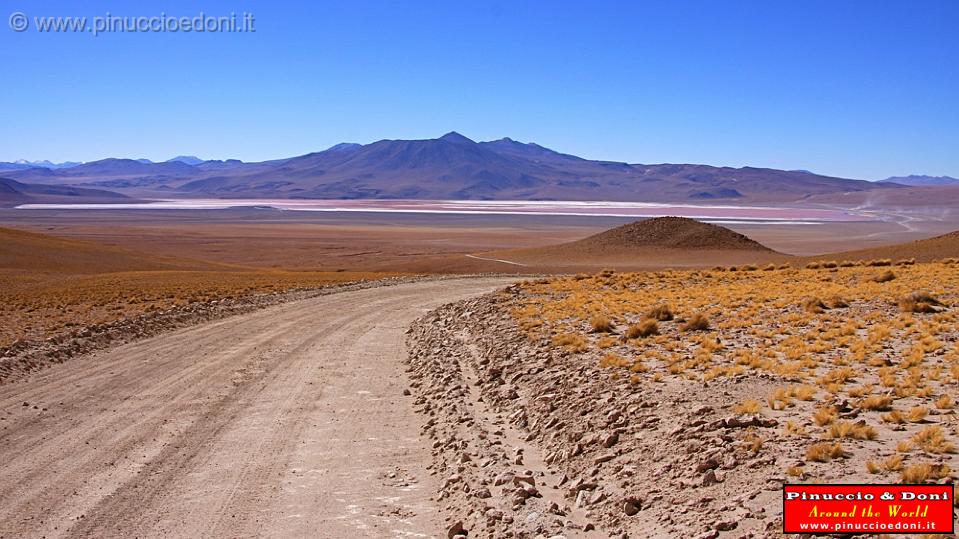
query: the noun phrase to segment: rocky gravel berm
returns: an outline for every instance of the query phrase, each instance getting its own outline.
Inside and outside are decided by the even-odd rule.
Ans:
[[[582,356],[568,354],[544,340],[530,341],[507,312],[506,304],[515,287],[500,292],[445,306],[417,320],[408,331],[409,371],[417,410],[427,418],[423,433],[431,439],[434,460],[430,471],[441,478],[439,497],[445,502],[451,537],[465,532],[470,537],[780,537],[782,471],[798,450],[790,444],[762,445],[761,440],[778,425],[775,420],[758,416],[734,416],[721,411],[746,396],[766,392],[773,382],[759,378],[730,380],[708,384],[677,378],[657,383],[632,383]]]

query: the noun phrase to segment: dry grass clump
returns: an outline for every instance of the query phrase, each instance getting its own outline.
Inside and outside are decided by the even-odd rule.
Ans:
[[[847,455],[840,442],[830,443],[821,442],[813,444],[807,449],[805,460],[813,462],[827,462],[833,459],[841,458]]]
[[[816,425],[821,426],[825,426],[830,424],[838,418],[838,414],[836,410],[830,406],[826,408],[821,408],[816,410],[813,415],[813,420]]]
[[[888,270],[872,278],[872,281],[878,283],[885,283],[896,279],[896,275],[890,270]]]
[[[951,409],[955,406],[955,402],[952,396],[948,394],[943,394],[937,399],[935,403],[937,408],[942,410],[946,410]]]
[[[874,395],[864,399],[859,403],[859,407],[864,410],[881,411],[887,411],[891,409],[891,405],[893,401],[893,397],[886,395]]]
[[[573,333],[564,333],[553,338],[552,342],[554,345],[563,347],[571,352],[582,352],[588,350],[588,345],[585,339],[582,335]]]
[[[808,436],[808,434],[803,426],[796,423],[796,422],[787,420],[785,424],[784,430],[787,435],[793,436],[804,437]]]
[[[842,438],[848,438],[862,440],[872,440],[876,438],[878,434],[874,428],[866,424],[862,421],[854,423],[847,421],[840,421],[831,424],[827,434],[829,438],[837,439]]]
[[[607,316],[598,315],[591,318],[589,322],[592,333],[609,333],[613,332],[614,328],[612,321]]]
[[[661,304],[651,309],[646,317],[657,321],[668,321],[673,320],[674,316],[669,306],[665,304]]]
[[[900,471],[903,466],[903,459],[902,455],[893,455],[884,461],[882,464],[883,469],[888,472]]]
[[[807,385],[794,385],[789,387],[789,395],[801,401],[812,401],[817,391],[815,387]]]
[[[917,423],[924,421],[929,412],[928,408],[921,406],[915,406],[909,410],[907,417],[908,422]]]
[[[906,422],[906,417],[902,413],[897,410],[894,410],[886,414],[882,414],[881,417],[882,421],[897,424],[901,424]]]
[[[935,454],[952,453],[956,452],[956,447],[954,443],[948,441],[941,427],[933,425],[925,428],[914,435],[910,440],[914,444],[926,452]]]
[[[902,470],[900,480],[902,483],[919,484],[951,477],[951,469],[946,464],[939,464],[917,463],[909,466]]]
[[[792,466],[787,468],[785,472],[787,476],[799,478],[802,478],[805,472],[801,466]]]
[[[830,308],[835,309],[845,308],[849,307],[849,303],[846,300],[839,296],[833,296],[826,302]]]
[[[633,362],[615,353],[608,353],[601,358],[599,363],[602,368],[621,368],[630,366]]]
[[[912,313],[936,313],[941,311],[944,304],[934,297],[927,293],[919,292],[915,292],[906,297],[902,298],[898,301],[898,305],[903,312]]]
[[[642,337],[647,337],[659,334],[659,329],[656,319],[648,318],[639,323],[629,326],[626,332],[626,337],[629,339],[634,339]]]
[[[684,323],[680,327],[681,330],[685,332],[694,331],[707,331],[710,327],[710,323],[707,317],[700,313],[695,313]]]
[[[767,399],[767,402],[771,410],[782,410],[793,405],[793,399],[788,388],[780,387],[775,390]]]
[[[804,299],[803,306],[806,311],[816,314],[820,314],[829,308],[822,300],[816,297],[812,297]]]

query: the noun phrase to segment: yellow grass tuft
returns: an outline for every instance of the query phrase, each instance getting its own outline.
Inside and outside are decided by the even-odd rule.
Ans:
[[[709,329],[710,323],[707,317],[700,313],[695,313],[679,328],[683,331],[705,331]]]
[[[674,316],[669,306],[665,304],[654,307],[647,315],[647,317],[658,321],[668,321],[673,320]]]
[[[845,457],[846,453],[841,444],[837,442],[832,444],[823,442],[813,444],[807,449],[806,456],[806,461],[819,462],[827,462],[833,459]]]
[[[934,425],[925,428],[917,433],[911,438],[911,442],[926,452],[935,454],[952,453],[956,452],[956,447],[954,443],[948,441],[941,427]]]
[[[859,403],[859,407],[865,410],[880,411],[885,411],[890,410],[893,399],[891,396],[885,395],[874,395],[864,399]]]
[[[626,332],[626,337],[629,339],[635,339],[659,334],[659,329],[656,319],[648,318],[638,324],[630,325]]]
[[[900,412],[896,410],[892,410],[891,412],[881,415],[882,421],[890,423],[899,424],[906,422],[906,417]]]
[[[817,426],[825,426],[830,424],[839,417],[835,409],[831,407],[821,408],[816,410],[813,415],[813,420]]]
[[[896,275],[892,271],[888,270],[872,278],[872,280],[877,283],[885,283],[896,279]]]
[[[909,422],[917,423],[921,422],[925,419],[929,412],[928,408],[921,406],[916,406],[909,410],[907,418]]]
[[[752,399],[747,399],[733,408],[733,411],[738,414],[754,414],[759,412],[761,408],[761,405],[759,401]]]
[[[917,292],[898,300],[898,304],[902,312],[909,313],[936,313],[942,310],[943,304],[936,298],[927,293]]]
[[[946,478],[951,476],[951,469],[946,464],[939,464],[918,463],[909,466],[902,470],[900,480],[902,483],[919,484]]]
[[[614,329],[612,321],[606,316],[597,315],[591,318],[589,322],[591,331],[595,333],[610,333]]]
[[[848,421],[841,421],[831,424],[827,434],[828,437],[836,439],[841,438],[847,438],[863,440],[872,440],[876,438],[878,434],[874,428],[862,422],[853,423]]]
[[[884,469],[889,472],[900,471],[903,466],[903,457],[897,454],[890,457],[883,462],[882,465]]]
[[[563,347],[571,352],[585,352],[588,348],[587,342],[583,336],[579,334],[569,333],[566,333],[555,336],[552,341],[554,345]]]
[[[952,396],[948,394],[943,394],[936,400],[935,404],[938,409],[946,410],[951,409],[955,406],[955,402]]]

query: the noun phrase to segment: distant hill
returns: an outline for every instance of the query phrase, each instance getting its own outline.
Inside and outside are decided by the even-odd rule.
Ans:
[[[891,177],[880,181],[884,183],[893,183],[901,185],[914,186],[932,186],[955,185],[959,185],[959,179],[946,176],[911,175],[902,177]]]
[[[727,228],[686,218],[662,217],[633,222],[577,241],[542,247],[504,250],[471,255],[474,259],[486,261],[485,271],[495,270],[552,271],[594,271],[605,268],[629,270],[673,266],[680,267],[703,267],[734,264],[756,264],[789,260],[789,256],[776,252],[749,238]]]
[[[632,249],[655,248],[664,248],[668,249],[773,251],[744,235],[724,227],[687,218],[677,217],[658,217],[634,222],[573,242],[569,246],[591,251],[627,251]]]
[[[126,195],[105,190],[55,185],[29,184],[5,178],[0,178],[0,206],[10,206],[31,203],[74,203],[123,202],[131,200]]]
[[[829,177],[811,173],[749,167],[737,168],[690,164],[634,164],[583,159],[535,144],[505,138],[487,142],[476,142],[454,131],[436,139],[412,140],[382,140],[369,144],[341,143],[323,151],[290,158],[248,164],[236,160],[195,162],[190,156],[161,163],[127,159],[107,159],[58,170],[39,168],[11,171],[8,176],[27,183],[64,184],[103,188],[143,197],[327,199],[388,199],[599,200],[659,202],[684,202],[725,201],[739,203],[801,202],[812,196],[833,197],[842,195],[906,189],[900,185]]]

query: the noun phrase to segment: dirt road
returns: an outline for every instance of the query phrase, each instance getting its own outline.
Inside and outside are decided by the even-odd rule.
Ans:
[[[493,289],[508,282],[500,278],[425,282],[342,293],[286,304],[174,332],[61,364],[22,382],[0,387],[0,537],[427,537],[446,534],[433,497],[438,487],[426,468],[431,458],[406,389],[404,332],[409,323],[429,309]]]

